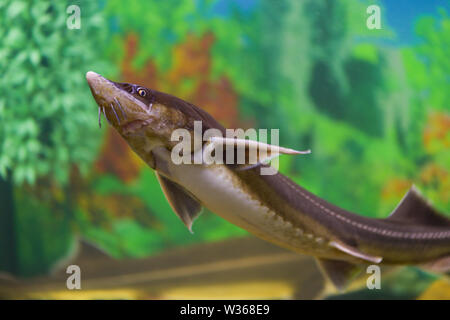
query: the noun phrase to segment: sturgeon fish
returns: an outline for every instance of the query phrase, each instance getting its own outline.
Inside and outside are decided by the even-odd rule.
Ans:
[[[208,113],[194,105],[174,96],[138,85],[111,81],[90,70],[85,76],[99,109],[99,122],[102,113],[138,156],[154,170],[164,193],[173,210],[191,231],[193,222],[204,207],[232,223],[267,241],[296,252],[314,256],[324,274],[339,289],[344,289],[365,266],[372,264],[401,265],[418,265],[436,272],[448,272],[450,268],[450,220],[432,207],[413,185],[396,208],[387,218],[379,219],[365,217],[340,208],[309,192],[282,174],[260,175],[260,166],[268,166],[262,158],[259,165],[239,165],[215,163],[209,164],[175,164],[171,157],[172,150],[178,142],[170,140],[174,130],[182,128],[194,134],[194,121],[201,121],[203,132],[208,129],[216,129],[225,135],[225,129]],[[249,149],[258,142],[249,145],[248,140],[226,141],[216,137],[216,141]],[[294,150],[274,146],[272,155],[301,153]],[[191,153],[202,152],[209,143],[205,143]]]

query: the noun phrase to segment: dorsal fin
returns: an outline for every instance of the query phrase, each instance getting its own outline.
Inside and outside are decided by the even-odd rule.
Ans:
[[[397,222],[419,225],[436,226],[450,226],[450,220],[436,211],[421,195],[415,186],[413,185],[396,208],[386,220]]]

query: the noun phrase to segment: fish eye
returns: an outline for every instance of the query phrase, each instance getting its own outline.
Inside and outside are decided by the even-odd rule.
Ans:
[[[145,97],[146,95],[146,90],[145,90],[141,88],[140,87],[137,91],[138,93],[141,97]]]

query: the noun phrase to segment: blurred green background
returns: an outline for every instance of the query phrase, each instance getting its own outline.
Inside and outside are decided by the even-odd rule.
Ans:
[[[97,108],[85,80],[86,71],[93,70],[111,79],[139,84],[176,95],[205,109],[227,127],[280,128],[280,144],[289,148],[312,149],[312,155],[297,157],[281,157],[281,171],[312,192],[343,208],[372,217],[387,217],[413,183],[443,213],[450,213],[450,1],[271,0],[111,1],[0,1],[0,269],[19,276],[27,277],[45,274],[72,247],[77,236],[89,239],[116,258],[147,257],[171,248],[241,236],[248,234],[207,211],[197,220],[192,236],[169,207],[152,172],[106,123],[98,129]],[[369,30],[366,25],[368,5],[380,5],[382,30]],[[69,14],[65,9],[74,4],[81,8],[81,29],[69,29],[66,24]]]

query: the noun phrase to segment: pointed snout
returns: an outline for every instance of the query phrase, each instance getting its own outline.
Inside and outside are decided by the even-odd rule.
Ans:
[[[97,73],[92,71],[88,71],[86,74],[86,78],[88,82],[91,82],[95,80],[93,79],[95,79],[100,76],[100,77],[102,76]]]
[[[97,73],[89,70],[86,74],[86,79],[93,95],[99,105],[101,105],[103,101],[98,100],[109,100],[108,97],[112,95],[113,91],[116,89],[113,83],[109,80]]]
[[[101,84],[108,80],[99,74],[95,72],[91,71],[88,71],[86,74],[86,79],[88,83],[92,90],[96,89]]]
[[[115,109],[114,112],[111,107],[114,102],[114,98],[116,95],[117,88],[113,84],[113,83],[99,74],[89,70],[86,74],[86,79],[89,86],[92,94],[99,108],[99,113],[102,112],[108,121],[112,124],[120,124],[120,120]]]

